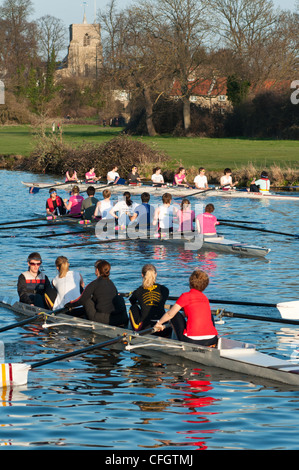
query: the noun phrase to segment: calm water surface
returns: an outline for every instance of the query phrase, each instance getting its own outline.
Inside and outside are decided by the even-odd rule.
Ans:
[[[175,452],[184,451],[230,449],[236,450],[265,449],[289,450],[298,448],[299,416],[299,390],[198,365],[180,362],[174,357],[156,356],[110,348],[29,371],[28,384],[24,389],[1,391],[0,445],[5,449],[51,449],[82,450]],[[12,228],[0,231],[2,268],[0,272],[0,296],[16,296],[17,276],[26,269],[26,259],[29,253],[36,250],[42,254],[44,270],[51,280],[55,275],[54,259],[62,254],[68,257],[72,268],[80,271],[86,284],[94,279],[93,262],[103,257],[112,264],[112,278],[120,292],[129,292],[141,284],[140,273],[143,264],[150,262],[156,265],[160,282],[170,287],[170,295],[177,296],[188,288],[188,277],[195,267],[207,270],[211,282],[206,292],[210,298],[244,300],[272,303],[298,299],[298,240],[288,237],[221,226],[218,230],[229,238],[272,248],[266,260],[212,252],[196,253],[181,248],[125,244],[106,245],[61,249],[62,245],[95,239],[87,234],[37,239],[36,235],[54,233],[53,228],[40,226],[41,222],[34,229]],[[62,327],[48,331],[35,324],[2,333],[1,339],[5,344],[5,361],[30,363],[87,345],[96,340],[91,334]],[[264,228],[298,234],[299,202],[260,201],[204,197],[203,203],[212,202],[216,208],[215,215],[220,219],[265,222]],[[299,345],[299,329],[288,325],[248,320],[226,319],[224,325],[217,325],[220,334],[254,343],[259,350],[277,357],[289,359]],[[44,213],[47,190],[31,196],[20,181],[56,181],[53,177],[33,175],[27,173],[0,171],[2,221],[27,219]],[[262,308],[230,307],[230,311],[272,316],[278,316],[276,309]],[[12,312],[0,308],[1,325],[13,323],[18,319]],[[55,234],[75,231],[66,226],[55,228]],[[133,198],[139,203],[139,195]]]

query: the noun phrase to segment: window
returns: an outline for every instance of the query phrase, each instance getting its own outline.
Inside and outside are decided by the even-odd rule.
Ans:
[[[84,47],[89,46],[90,44],[90,37],[87,32],[84,37],[84,41],[83,43]]]

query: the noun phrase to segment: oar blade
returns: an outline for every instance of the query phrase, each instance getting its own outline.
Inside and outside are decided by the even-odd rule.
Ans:
[[[5,388],[9,387],[26,385],[28,380],[28,371],[30,370],[30,366],[26,364],[1,363],[0,366],[1,375],[0,376],[0,388]]]
[[[282,318],[286,319],[299,320],[299,301],[292,301],[288,302],[284,302],[277,304],[277,309],[278,309],[280,313]]]

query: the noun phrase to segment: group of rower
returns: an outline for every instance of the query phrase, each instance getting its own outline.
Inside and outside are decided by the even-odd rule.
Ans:
[[[98,200],[95,196],[95,188],[91,185],[87,190],[87,197],[85,200],[80,194],[78,186],[74,186],[69,200],[62,200],[57,194],[54,188],[50,189],[50,196],[46,204],[47,215],[63,215],[67,212],[72,216],[77,217],[81,217],[86,220],[109,222],[115,220],[115,229],[124,228],[134,223],[141,230],[157,230],[157,234],[162,237],[164,233],[172,234],[174,230],[174,221],[178,220],[178,231],[182,233],[187,233],[195,231],[205,236],[217,236],[216,227],[219,223],[213,213],[215,208],[213,204],[207,204],[204,212],[196,216],[195,212],[191,207],[190,200],[184,197],[180,205],[172,203],[172,194],[165,192],[162,197],[162,204],[159,204],[157,208],[150,204],[150,195],[147,191],[141,194],[141,202],[138,204],[132,201],[130,191],[125,191],[122,198],[114,204],[111,200],[111,191],[108,189],[103,190],[103,200]]]
[[[185,167],[180,167],[174,176],[173,183],[174,186],[182,187],[186,187],[204,190],[210,189],[206,175],[206,171],[204,167],[200,167],[198,175],[193,180],[194,186],[192,186],[188,183]],[[127,179],[121,178],[118,172],[118,165],[112,165],[111,169],[107,174],[107,184],[113,184],[142,185],[142,177],[139,175],[137,166],[133,165]],[[250,184],[250,192],[269,192],[270,188],[270,180],[266,171],[262,171],[260,178],[256,180],[255,177]],[[232,174],[232,170],[229,168],[225,168],[223,176],[220,179],[220,185],[221,189],[226,190],[234,189],[238,183],[238,181],[233,181]],[[163,187],[168,187],[164,180],[161,167],[154,167],[151,179],[152,186]],[[88,183],[95,183],[102,178],[96,176],[94,166],[85,175],[85,181]],[[78,176],[76,171],[72,169],[69,169],[66,174],[65,182],[78,182]]]
[[[139,331],[152,326],[159,335],[170,336],[172,330],[164,326],[169,322],[179,340],[207,346],[216,346],[218,339],[218,334],[215,327],[208,298],[203,293],[209,283],[209,277],[204,271],[196,270],[192,273],[189,279],[189,291],[181,295],[173,306],[166,312],[166,302],[169,296],[169,289],[165,286],[157,283],[157,272],[154,265],[148,264],[142,267],[142,284],[133,292],[129,294],[130,307],[128,316],[124,299],[110,278],[111,266],[107,260],[98,260],[95,264],[95,274],[96,278],[85,287],[83,279],[79,272],[71,270],[68,259],[61,255],[56,260],[57,275],[52,281],[41,271],[42,260],[39,253],[35,252],[28,256],[28,270],[19,275],[17,287],[20,301],[26,304],[56,310],[64,307],[69,310],[70,314],[75,316],[73,309],[80,307],[81,311],[77,315],[93,321],[114,326],[126,327],[130,324],[133,331]]]

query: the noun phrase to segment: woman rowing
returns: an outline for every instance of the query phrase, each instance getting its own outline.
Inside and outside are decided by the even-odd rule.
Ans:
[[[131,307],[129,311],[129,315],[133,331],[139,331],[146,328],[155,322],[163,316],[165,312],[164,306],[169,294],[168,288],[160,284],[156,283],[157,273],[155,266],[151,264],[148,264],[142,267],[142,285],[135,290],[130,297]]]
[[[80,195],[80,191],[78,186],[74,186],[72,189],[71,196],[68,202],[67,199],[64,199],[66,209],[69,211],[70,215],[79,217],[81,214],[81,207],[84,200],[84,197]]]
[[[123,198],[114,205],[110,211],[110,215],[116,219],[119,227],[126,227],[133,221],[137,218],[137,214],[135,210],[138,205],[131,200],[131,193],[126,190],[123,194]]]
[[[66,184],[67,182],[71,182],[74,183],[78,181],[78,177],[77,172],[73,169],[69,169],[66,173],[65,180]]]
[[[89,320],[115,326],[119,326],[126,327],[128,323],[128,317],[125,304],[122,296],[119,295],[115,285],[110,279],[110,275],[111,267],[110,263],[104,260],[100,260],[95,263],[95,273],[98,278],[87,285],[80,298],[74,302],[67,303],[67,307],[73,308],[79,305],[83,305],[85,310],[86,315]]]
[[[180,167],[178,170],[177,174],[175,174],[173,184],[177,186],[191,187],[190,186],[186,179],[186,172],[184,167]]]
[[[205,237],[213,237],[217,236],[216,227],[219,223],[213,213],[215,209],[213,204],[209,203],[205,208],[205,212],[201,214],[198,215],[196,219],[196,226],[198,233],[202,234]]]
[[[180,210],[178,210],[177,215],[179,223],[179,228],[178,230],[183,234],[187,232],[194,232],[195,212],[191,209],[191,205],[189,200],[185,198],[182,201]]]
[[[238,181],[233,182],[232,177],[232,172],[230,168],[226,168],[224,171],[224,175],[220,178],[220,181],[221,189],[227,190],[232,189],[238,184]]]
[[[100,180],[101,177],[97,177],[95,172],[95,168],[93,167],[91,167],[89,171],[85,174],[85,179],[87,183],[94,183],[99,180]]]
[[[218,333],[214,325],[213,319],[208,298],[203,293],[209,283],[209,278],[207,274],[200,270],[195,270],[191,275],[189,279],[190,292],[183,293],[169,311],[165,313],[161,319],[155,324],[155,331],[161,331],[166,327],[162,326],[169,321],[170,321],[178,340],[199,345],[215,347],[218,341]],[[179,310],[184,309],[184,316]]]
[[[47,307],[45,300],[45,296],[46,292],[51,290],[51,284],[48,278],[41,270],[42,259],[40,253],[34,252],[29,255],[27,260],[28,266],[28,270],[19,275],[17,286],[17,289],[19,297],[20,302],[27,304],[32,305],[43,308]]]
[[[84,287],[84,283],[83,279],[81,275],[78,271],[74,271],[69,269],[70,266],[69,261],[66,257],[60,256],[56,258],[55,264],[58,272],[57,276],[53,279],[52,283],[55,288],[57,292],[57,295],[53,305],[53,310],[59,309],[65,306],[69,302],[73,301],[79,298]]]

